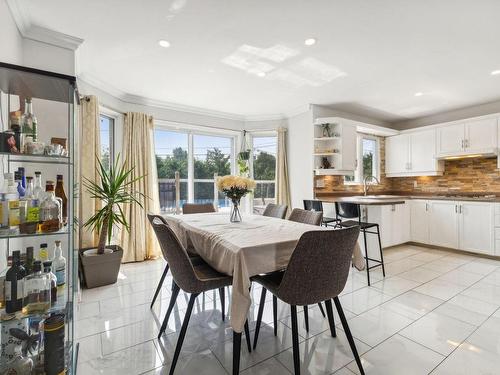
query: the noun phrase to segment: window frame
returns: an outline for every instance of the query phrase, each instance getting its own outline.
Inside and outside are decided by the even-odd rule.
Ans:
[[[357,133],[356,146],[356,169],[354,173],[354,181],[346,181],[344,176],[344,185],[363,185],[363,181],[366,176],[362,176],[362,168],[363,152],[362,143],[363,139],[372,140],[376,142],[375,161],[375,169],[376,173],[374,175],[380,182],[381,173],[380,162],[380,138],[374,135],[362,133]]]
[[[116,116],[110,111],[100,108],[99,115],[99,134],[101,134],[100,124],[101,116],[109,120],[110,127],[109,132],[109,149],[110,147],[109,154],[110,164],[112,165],[115,159],[115,132],[118,116]],[[100,139],[100,148],[102,144],[102,139]]]

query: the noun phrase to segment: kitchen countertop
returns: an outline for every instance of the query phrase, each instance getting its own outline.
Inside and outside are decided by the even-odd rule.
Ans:
[[[325,203],[343,202],[364,205],[385,205],[404,204],[406,200],[414,199],[431,200],[471,201],[484,202],[500,202],[500,197],[493,195],[431,195],[421,194],[417,195],[409,194],[379,194],[381,195],[373,194],[365,196],[361,195],[345,196],[346,195],[338,196],[321,196],[317,198]]]
[[[405,204],[405,200],[408,199],[404,197],[394,196],[390,197],[386,195],[378,197],[374,196],[366,196],[339,197],[317,198],[326,203],[333,203],[337,202],[352,203],[362,205],[386,205]]]

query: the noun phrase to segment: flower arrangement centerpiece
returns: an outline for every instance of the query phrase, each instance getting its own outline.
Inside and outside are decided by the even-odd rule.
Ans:
[[[219,191],[223,193],[226,197],[232,201],[232,204],[230,220],[232,222],[241,222],[241,216],[239,211],[239,207],[241,198],[254,189],[256,185],[255,181],[251,179],[245,177],[228,175],[217,178],[217,187]]]

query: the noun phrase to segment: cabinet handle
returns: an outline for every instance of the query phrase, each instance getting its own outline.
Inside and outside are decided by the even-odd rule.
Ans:
[[[464,149],[464,141],[462,138],[461,143],[461,149]]]
[[[469,148],[470,146],[470,142],[468,138],[465,142],[466,144],[466,148]]]
[[[458,213],[458,207],[459,206],[455,205],[455,212]]]
[[[462,214],[463,212],[463,206],[461,205],[459,205],[459,213]]]
[[[392,205],[391,211],[395,211],[396,207],[395,205]]]
[[[428,211],[428,203],[425,203],[425,211]]]

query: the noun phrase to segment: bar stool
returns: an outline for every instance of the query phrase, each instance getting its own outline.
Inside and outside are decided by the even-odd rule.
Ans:
[[[379,224],[366,222],[361,221],[361,214],[360,205],[358,204],[342,202],[335,202],[336,213],[336,217],[338,220],[336,227],[342,228],[346,228],[354,226],[359,226],[360,230],[363,234],[364,241],[366,268],[367,274],[368,286],[371,286],[370,277],[370,269],[372,269],[381,266],[383,274],[385,278],[385,270],[381,242]],[[368,254],[367,234],[376,234],[378,238],[379,249],[380,253],[380,260],[376,259],[370,258]],[[375,265],[369,266],[370,261],[375,263]],[[375,228],[376,231],[370,231],[371,228]]]
[[[303,200],[304,209],[308,211],[313,211],[324,212],[323,209],[322,201],[318,200]],[[339,220],[337,219],[323,216],[322,220],[321,225],[328,226],[333,223],[336,225]]]

